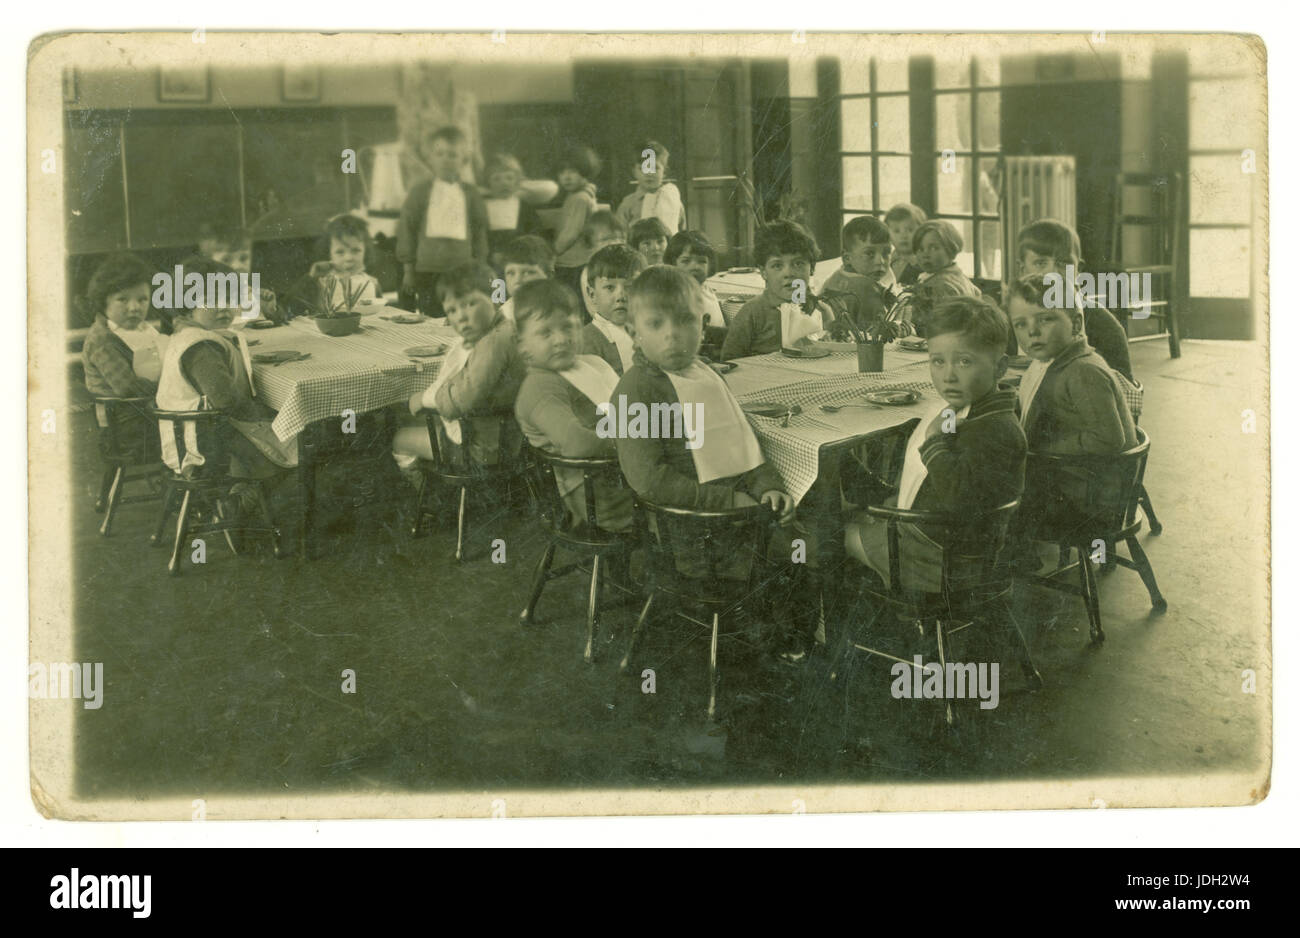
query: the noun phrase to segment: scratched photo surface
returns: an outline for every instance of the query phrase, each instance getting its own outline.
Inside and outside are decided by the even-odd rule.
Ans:
[[[1266,49],[1253,36],[1132,34],[270,34],[198,32],[46,35],[31,44],[28,75],[31,795],[48,817],[166,819],[761,813],[1254,804],[1267,796],[1271,766]]]

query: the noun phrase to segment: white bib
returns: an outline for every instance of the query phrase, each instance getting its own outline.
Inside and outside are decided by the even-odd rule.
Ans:
[[[461,371],[467,363],[471,350],[465,347],[463,338],[457,337],[452,343],[447,353],[438,375],[434,382],[424,393],[422,401],[427,408],[434,409],[434,403],[438,390],[449,380]],[[448,437],[456,445],[462,444],[462,435],[459,420],[448,420],[440,418]]]
[[[596,355],[576,355],[574,366],[557,373],[595,405],[609,402],[620,377],[605,360]]]
[[[923,483],[928,476],[928,470],[920,455],[920,449],[927,437],[927,431],[932,421],[951,405],[942,400],[929,410],[923,417],[909,438],[900,479],[897,506],[903,509],[910,509]],[[955,412],[956,419],[966,418],[970,409],[968,405]]]
[[[486,207],[490,229],[494,231],[503,230],[513,230],[518,228],[518,219],[520,207],[520,201],[518,197],[510,197],[502,199],[493,198],[484,200]]]
[[[1035,360],[1030,363],[1022,377],[1019,385],[1018,392],[1020,403],[1020,422],[1023,428],[1026,425],[1032,403],[1040,387],[1050,363],[1046,363]]]
[[[820,310],[815,308],[811,314],[806,314],[799,305],[792,303],[782,303],[779,308],[781,316],[782,347],[792,347],[799,339],[825,331]]]
[[[592,317],[592,322],[603,335],[614,344],[617,350],[624,372],[631,368],[633,363],[634,343],[631,337],[624,328],[607,320],[593,312]]]
[[[434,180],[431,189],[426,218],[425,237],[430,238],[440,238],[456,240],[468,240],[468,220],[465,194],[459,183],[448,183],[441,180]]]
[[[144,322],[135,330],[121,329],[110,320],[106,320],[110,330],[127,345],[132,352],[132,365],[135,375],[157,384],[161,376],[162,360],[168,344],[168,337],[159,333],[149,322]]]
[[[764,461],[762,450],[747,418],[722,378],[710,367],[697,359],[681,372],[665,372],[673,385],[683,410],[692,408],[692,418],[702,410],[701,419],[694,427],[700,445],[690,450],[700,483],[736,476],[755,468]]]

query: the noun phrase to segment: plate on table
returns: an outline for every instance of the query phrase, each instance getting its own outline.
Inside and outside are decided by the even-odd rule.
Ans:
[[[736,362],[730,361],[723,361],[721,362],[711,361],[706,363],[719,374],[724,375],[733,371],[738,367]]]
[[[417,324],[425,321],[425,317],[417,313],[399,313],[399,314],[380,316],[384,320],[400,324]]]
[[[800,414],[802,410],[801,405],[775,402],[754,402],[741,405],[744,412],[766,417],[781,418]]]
[[[253,362],[261,364],[277,364],[295,360],[303,357],[303,353],[295,350],[281,349],[254,353],[250,356]]]
[[[922,394],[914,389],[890,388],[868,391],[865,396],[869,402],[884,405],[896,405],[900,406],[913,404],[921,400]]]
[[[1008,367],[1018,369],[1027,369],[1033,360],[1027,356],[1022,355],[1018,355],[1010,358],[1008,362]]]
[[[411,347],[404,350],[404,354],[412,358],[433,358],[441,356],[446,352],[447,347],[444,345],[426,345]]]
[[[897,343],[899,348],[911,351],[928,351],[928,343],[926,339],[920,337],[912,336],[899,339]]]
[[[806,347],[783,347],[780,352],[787,357],[805,359],[817,359],[827,357],[831,355],[831,350],[826,348]]]
[[[279,324],[273,321],[265,319],[255,319],[247,322],[244,327],[250,329],[267,329],[277,327]]]

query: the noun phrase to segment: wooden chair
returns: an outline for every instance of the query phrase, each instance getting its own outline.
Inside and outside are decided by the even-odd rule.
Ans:
[[[239,553],[230,534],[269,535],[275,556],[281,557],[280,531],[274,523],[260,481],[233,478],[229,472],[229,457],[223,444],[223,435],[232,432],[223,413],[215,410],[171,411],[150,408],[150,414],[157,422],[160,434],[166,434],[175,444],[179,471],[170,468],[163,480],[162,507],[151,543],[161,546],[174,503],[178,501],[175,533],[167,569],[174,575],[180,574],[182,551],[190,537],[221,533],[234,553]],[[236,482],[245,482],[254,488],[263,524],[251,524],[237,517],[227,518],[221,500]],[[197,453],[202,455],[203,464],[185,467],[185,457]],[[212,520],[199,520],[200,513]]]
[[[1104,641],[1094,564],[1112,561],[1138,572],[1147,588],[1153,609],[1162,613],[1168,605],[1159,590],[1151,564],[1136,538],[1142,526],[1137,515],[1151,440],[1139,427],[1137,445],[1119,454],[1057,455],[1028,453],[1026,501],[1032,503],[1031,512],[1022,517],[1025,533],[1032,539],[1058,545],[1060,560],[1056,570],[1045,576],[1030,575],[1025,580],[1082,597],[1089,617],[1090,636],[1094,646]],[[1122,542],[1128,545],[1130,557],[1123,557],[1112,546],[1105,561],[1092,559],[1098,548]],[[1079,581],[1077,588],[1060,580],[1076,569]],[[1074,563],[1065,562],[1071,549],[1077,553]]]
[[[525,608],[520,615],[521,626],[532,625],[536,606],[546,583],[583,566],[580,561],[556,568],[551,567],[558,548],[591,560],[584,661],[590,664],[594,658],[594,642],[598,624],[602,587],[607,583],[606,570],[608,564],[617,563],[626,572],[631,552],[641,540],[637,531],[618,533],[604,530],[597,525],[595,484],[599,479],[621,487],[624,483],[616,458],[564,458],[530,447],[526,479],[547,544],[536,568]],[[556,469],[582,472],[582,489],[585,507],[584,520],[575,526],[570,525],[568,508],[557,486]]]
[[[511,483],[519,479],[523,472],[518,456],[522,440],[513,413],[482,415],[460,421],[461,444],[450,441],[437,411],[424,410],[434,460],[419,460],[422,477],[415,499],[411,536],[416,537],[422,534],[424,519],[434,517],[436,509],[432,502],[438,485],[458,491],[457,539],[454,557],[458,564],[464,559],[467,496],[471,492],[503,492],[508,494]],[[497,422],[500,445],[500,457],[496,465],[484,466],[471,458],[471,449],[475,441],[475,421],[490,417]]]
[[[646,601],[634,626],[626,652],[619,666],[623,675],[633,672],[633,660],[656,601],[668,601],[677,615],[711,631],[709,663],[709,695],[707,715],[711,721],[716,717],[719,684],[718,649],[722,621],[740,611],[747,603],[762,602],[766,562],[764,558],[773,517],[770,507],[759,505],[715,511],[703,511],[666,507],[638,498],[638,504],[646,518]],[[746,579],[727,578],[719,567],[734,559],[734,551],[719,550],[719,545],[751,547],[753,554]],[[692,545],[705,562],[698,574],[684,574],[678,567],[678,550],[682,545]],[[708,621],[697,619],[676,607],[702,610]]]
[[[1181,267],[1186,246],[1187,231],[1182,205],[1183,178],[1181,174],[1119,173],[1114,177],[1110,261],[1124,274],[1151,274],[1156,298],[1148,297],[1150,317],[1156,319],[1167,334],[1171,359],[1181,357],[1181,316],[1188,306],[1186,275]],[[1126,195],[1144,198],[1150,206],[1146,212],[1126,212]],[[1147,251],[1152,261],[1144,265],[1124,264],[1126,249],[1131,255],[1136,250]],[[1126,243],[1126,235],[1133,237]]]
[[[1012,582],[1011,569],[999,556],[1011,521],[1020,503],[1013,501],[984,512],[949,513],[870,505],[865,510],[886,522],[890,579],[883,590],[869,583],[857,586],[857,598],[866,599],[876,608],[868,630],[887,612],[915,623],[921,636],[932,626],[938,650],[939,666],[946,671],[952,636],[976,624],[989,624],[999,631],[1014,652],[1032,691],[1043,686],[1027,645],[1011,615],[1009,601]],[[940,548],[940,591],[932,593],[903,586],[899,528],[902,522],[922,526]],[[844,628],[844,660],[855,650],[915,667],[915,663],[857,641],[851,626]],[[946,724],[951,728],[956,721],[951,699],[944,698]],[[853,590],[853,579],[845,578],[841,581]],[[930,532],[942,531],[937,537]]]
[[[154,422],[148,414],[153,402],[150,398],[95,397],[94,404],[99,450],[104,471],[94,511],[104,514],[99,530],[101,536],[109,536],[117,508],[121,505],[156,500],[159,496],[161,480],[159,441]],[[125,488],[129,483],[147,483],[151,490],[146,494],[124,494]]]

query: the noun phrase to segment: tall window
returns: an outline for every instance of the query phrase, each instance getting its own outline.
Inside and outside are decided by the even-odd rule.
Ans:
[[[963,63],[936,63],[934,88],[936,201],[933,217],[949,220],[960,231],[964,246],[956,262],[967,276],[993,279],[1001,277],[1000,227],[998,217],[1000,183],[998,171],[1000,148],[1000,71],[997,59],[978,59]]]
[[[911,161],[907,62],[872,60],[842,60],[840,110],[843,193],[842,210],[843,220],[866,214],[881,215],[895,204],[911,200]]]

